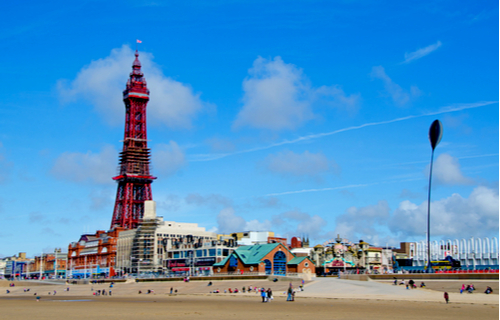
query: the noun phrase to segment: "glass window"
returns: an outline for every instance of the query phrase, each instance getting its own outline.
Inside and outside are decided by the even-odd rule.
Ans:
[[[174,252],[174,258],[179,258],[179,252]]]
[[[227,249],[223,249],[223,256],[228,256],[229,254],[229,250]]]
[[[216,254],[216,250],[214,249],[210,249],[208,250],[209,252],[209,256],[214,257]]]
[[[217,256],[221,256],[222,254],[222,253],[221,249],[217,249]]]
[[[203,255],[203,250],[196,250],[196,257],[202,257]]]
[[[206,257],[207,255],[207,251],[205,248],[203,251],[203,256]]]

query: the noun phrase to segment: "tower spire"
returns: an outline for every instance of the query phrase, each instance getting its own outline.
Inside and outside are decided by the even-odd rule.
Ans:
[[[144,200],[152,200],[151,182],[156,178],[151,175],[149,166],[150,160],[150,150],[147,145],[147,136],[146,107],[149,100],[149,92],[146,81],[142,72],[137,49],[135,55],[135,59],[132,66],[132,71],[126,85],[126,89],[123,92],[123,99],[126,110],[123,150],[120,154],[119,175],[113,178],[118,184],[114,210],[111,225],[111,229],[117,226],[129,229],[136,228],[143,216],[144,212]]]

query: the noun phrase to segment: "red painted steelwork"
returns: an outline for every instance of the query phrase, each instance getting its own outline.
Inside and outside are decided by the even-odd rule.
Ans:
[[[131,229],[136,228],[144,213],[144,200],[152,200],[151,182],[156,178],[151,175],[149,166],[150,160],[150,150],[147,145],[147,136],[146,107],[149,100],[149,91],[141,69],[138,52],[136,50],[135,58],[127,85],[123,93],[123,97],[126,109],[125,126],[123,149],[120,155],[119,175],[113,178],[118,184],[114,210],[111,224],[111,228],[120,227],[127,229]]]

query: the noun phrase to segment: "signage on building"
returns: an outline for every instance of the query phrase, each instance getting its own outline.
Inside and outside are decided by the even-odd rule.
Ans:
[[[195,266],[211,266],[216,262],[216,258],[214,257],[208,257],[204,258],[197,258],[195,264]]]
[[[344,266],[344,262],[340,260],[335,260],[333,261],[332,262],[332,267],[342,267]]]
[[[167,267],[170,268],[179,267],[183,267],[187,266],[186,259],[177,259],[175,260],[168,260],[167,263]]]

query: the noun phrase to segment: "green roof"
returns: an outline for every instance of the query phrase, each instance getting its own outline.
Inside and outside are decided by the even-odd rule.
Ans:
[[[260,244],[255,245],[238,247],[235,251],[221,261],[213,265],[213,267],[221,267],[225,265],[232,255],[236,256],[246,265],[252,265],[259,264],[264,257],[270,252],[277,247],[281,243],[271,243],[269,244]]]
[[[301,263],[301,262],[307,258],[308,257],[295,257],[286,264],[293,265],[297,265]]]
[[[232,254],[228,256],[221,261],[217,263],[213,264],[213,267],[220,267],[224,266]]]
[[[226,257],[221,261],[213,265],[213,267],[221,267],[225,265],[232,256],[239,258],[244,265],[252,265],[259,264],[266,255],[280,245],[280,243],[272,243],[268,244],[260,244],[255,245],[239,247],[233,251],[230,255]],[[286,264],[292,265],[296,265],[302,262],[302,261],[308,257],[297,257],[293,256],[295,257]]]
[[[237,254],[241,261],[246,265],[258,264],[267,254],[281,244],[279,243],[271,243],[269,244],[260,244],[248,246],[243,246],[236,249],[233,253]]]

